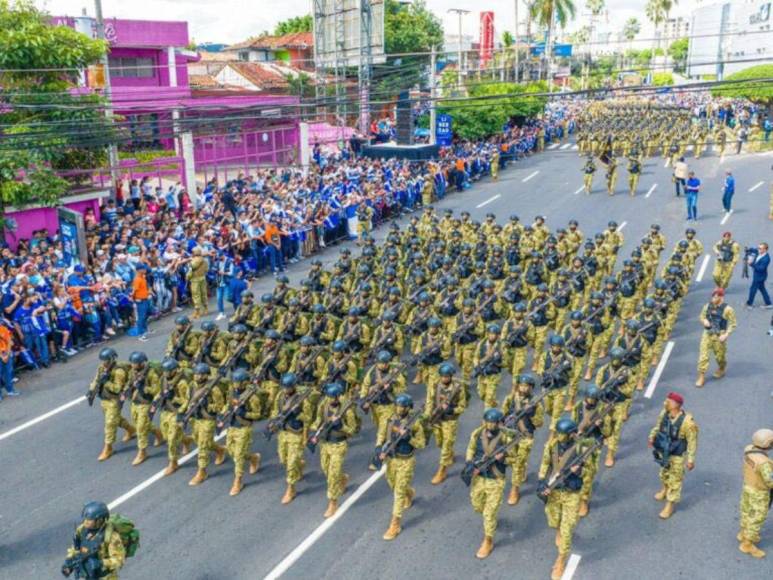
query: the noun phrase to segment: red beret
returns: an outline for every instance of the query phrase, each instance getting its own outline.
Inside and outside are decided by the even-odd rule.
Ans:
[[[679,404],[680,406],[684,404],[684,400],[683,396],[676,392],[669,392],[666,398],[671,400]]]
[[[712,296],[718,296],[723,297],[725,296],[725,292],[723,288],[717,288],[712,292]]]
[[[732,233],[729,231],[727,231],[722,234],[723,237],[732,237]]]

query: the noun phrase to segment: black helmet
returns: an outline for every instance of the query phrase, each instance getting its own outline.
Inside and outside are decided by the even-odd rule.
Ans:
[[[274,329],[268,329],[265,333],[265,338],[266,338],[274,340],[278,340],[281,338],[279,332]]]
[[[614,361],[621,361],[625,356],[625,350],[620,347],[613,347],[609,352],[610,358]]]
[[[427,322],[428,327],[433,328],[439,328],[442,324],[441,320],[438,318],[433,316],[428,319]]]
[[[503,420],[504,416],[503,412],[496,408],[489,408],[484,412],[483,416],[483,420],[487,422],[497,423]]]
[[[273,302],[273,295],[270,293],[263,293],[261,297],[261,302],[265,304],[269,304]]]
[[[247,333],[247,327],[243,324],[235,324],[232,328],[232,332],[235,334],[243,334]]]
[[[313,346],[316,342],[316,340],[311,336],[303,336],[300,340],[300,346]]]
[[[289,279],[286,275],[282,275],[278,277],[277,278],[277,282],[281,284],[285,284],[289,283]]]
[[[109,347],[105,347],[100,351],[99,355],[99,359],[104,362],[115,360],[117,357],[117,353],[114,349]]]
[[[81,516],[83,520],[107,520],[110,515],[109,508],[105,503],[97,501],[91,501],[84,505]]]
[[[201,324],[201,329],[206,332],[210,332],[216,330],[217,326],[216,325],[213,321],[203,321]]]
[[[577,424],[572,420],[564,417],[558,420],[556,424],[556,429],[557,433],[562,434],[570,434],[576,432],[577,428]]]
[[[585,318],[581,310],[573,310],[569,318],[573,321],[581,321]]]
[[[516,303],[513,308],[515,312],[520,313],[524,313],[527,311],[527,307],[525,303],[521,301],[521,302]]]
[[[175,324],[179,326],[186,326],[190,324],[191,322],[187,315],[179,315],[175,320]]]
[[[563,347],[565,343],[565,341],[563,337],[559,335],[553,334],[549,339],[549,345],[552,346],[559,346]]]
[[[585,398],[589,398],[595,400],[599,399],[601,395],[601,391],[597,385],[593,384],[588,384],[585,388],[583,393]]]
[[[441,364],[438,371],[440,376],[452,376],[456,371],[454,365],[446,362]]]
[[[161,367],[164,372],[172,372],[176,370],[179,366],[178,361],[172,358],[167,358],[162,361]]]
[[[638,321],[634,319],[630,319],[626,321],[626,329],[630,331],[638,331],[640,327],[640,325]]]
[[[232,373],[232,380],[236,382],[240,382],[248,380],[250,376],[247,370],[243,368],[236,368]]]
[[[400,407],[405,407],[412,408],[414,404],[411,395],[406,393],[402,393],[395,398],[395,404]]]
[[[297,382],[297,376],[293,372],[288,372],[283,375],[281,380],[281,384],[282,388],[291,388],[295,386]]]
[[[382,317],[382,320],[391,322],[395,320],[396,316],[394,312],[390,309],[385,311]]]
[[[646,309],[654,309],[656,305],[655,300],[649,297],[648,297],[644,299],[643,303],[643,307]]]
[[[376,358],[379,363],[385,364],[390,362],[392,358],[392,356],[390,352],[386,350],[383,350],[379,351]]]
[[[524,383],[522,384],[527,384],[533,387],[536,385],[536,377],[529,373],[523,373],[518,376],[518,384]]]
[[[130,354],[129,361],[132,364],[143,364],[147,362],[147,355],[143,352],[139,351],[135,351]]]
[[[332,348],[333,352],[344,352],[346,349],[346,344],[347,343],[342,340],[336,340],[333,344]]]
[[[210,368],[208,364],[202,362],[195,365],[193,371],[194,375],[208,375],[210,372]]]
[[[490,334],[499,334],[501,331],[501,329],[497,323],[492,323],[487,326],[486,332]]]
[[[326,310],[325,306],[321,304],[315,304],[312,309],[315,314],[323,314],[327,311]]]

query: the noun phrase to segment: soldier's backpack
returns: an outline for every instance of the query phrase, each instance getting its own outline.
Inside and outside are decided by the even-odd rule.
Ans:
[[[112,514],[108,521],[114,532],[119,534],[125,549],[126,557],[133,557],[140,545],[140,533],[133,522],[127,518],[118,514]]]

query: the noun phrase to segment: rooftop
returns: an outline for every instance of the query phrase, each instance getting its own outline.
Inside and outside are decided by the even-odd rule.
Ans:
[[[223,50],[227,51],[236,50],[247,48],[275,50],[281,49],[294,48],[306,49],[313,47],[313,33],[309,32],[300,32],[296,33],[291,33],[279,36],[268,36],[254,37],[242,42],[231,45]]]

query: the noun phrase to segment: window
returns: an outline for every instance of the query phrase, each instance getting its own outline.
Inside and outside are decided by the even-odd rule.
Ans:
[[[109,63],[111,76],[123,78],[151,78],[155,76],[154,66],[155,64],[154,59],[149,57],[109,57]]]
[[[247,51],[240,51],[238,54],[238,59],[241,61],[249,61],[249,52]]]

